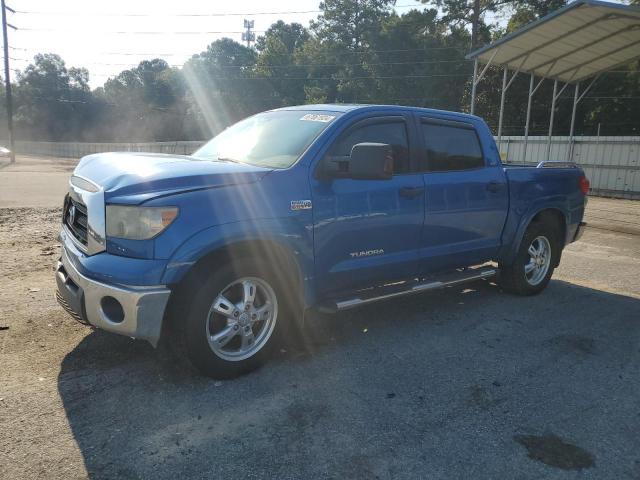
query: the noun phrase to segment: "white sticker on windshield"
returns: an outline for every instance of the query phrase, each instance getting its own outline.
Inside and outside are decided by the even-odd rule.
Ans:
[[[336,115],[314,114],[306,114],[299,120],[308,121],[315,121],[320,122],[327,123],[334,119]]]

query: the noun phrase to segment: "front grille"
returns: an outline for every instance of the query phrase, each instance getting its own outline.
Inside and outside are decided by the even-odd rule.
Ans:
[[[87,246],[87,231],[88,225],[87,210],[85,205],[72,199],[68,195],[65,202],[63,222],[70,232],[82,245]]]

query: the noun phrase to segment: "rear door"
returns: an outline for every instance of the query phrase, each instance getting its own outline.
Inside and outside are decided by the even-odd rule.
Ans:
[[[495,258],[499,248],[508,206],[508,191],[505,173],[497,161],[488,161],[491,152],[488,145],[483,146],[473,124],[419,115],[417,121],[422,146],[418,163],[425,182],[425,221],[422,233],[421,250],[422,263],[426,273],[476,264]]]
[[[422,173],[411,172],[410,163],[411,153],[416,142],[413,118],[409,114],[369,118],[356,122],[348,127],[329,149],[328,156],[348,157],[354,144],[366,142],[391,144],[393,150],[394,174],[390,180],[366,180],[346,178],[318,179],[316,175],[311,178],[314,222],[314,243],[317,285],[320,293],[341,292],[371,285],[387,280],[414,275],[419,272],[419,249],[424,216],[424,183]]]

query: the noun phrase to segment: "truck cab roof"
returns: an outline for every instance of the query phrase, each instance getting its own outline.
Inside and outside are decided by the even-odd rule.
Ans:
[[[449,111],[436,109],[397,105],[371,104],[343,104],[336,103],[332,104],[313,104],[284,107],[276,110],[297,110],[325,112],[344,113],[363,113],[369,111],[387,111],[390,113],[412,111],[410,112],[429,114],[444,114],[458,117],[462,119],[466,119],[481,120],[480,117],[460,112]]]

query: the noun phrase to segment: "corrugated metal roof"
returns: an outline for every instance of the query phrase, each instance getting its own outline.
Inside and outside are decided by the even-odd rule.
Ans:
[[[489,45],[471,53],[466,57],[472,59],[478,58],[481,63],[503,66],[516,70],[566,82],[576,82],[613,68],[627,63],[640,57],[640,8],[636,7],[591,0],[578,0],[551,14],[516,31]]]

